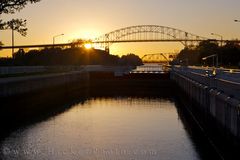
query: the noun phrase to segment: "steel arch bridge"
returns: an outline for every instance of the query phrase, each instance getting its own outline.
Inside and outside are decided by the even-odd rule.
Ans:
[[[69,43],[59,44],[44,44],[30,45],[8,46],[0,46],[0,49],[10,49],[17,48],[21,49],[26,48],[33,48],[56,47],[76,47],[84,45],[86,43],[92,43],[98,45],[100,45],[100,48],[104,48],[108,50],[110,45],[114,43],[118,43],[141,42],[180,42],[186,47],[194,46],[198,44],[200,42],[206,40],[210,40],[215,41],[219,43],[225,43],[229,41],[234,41],[232,42],[240,43],[240,41],[238,40],[222,40],[210,39],[193,34],[182,30],[170,27],[157,25],[139,25],[135,26],[132,26],[115,30],[111,32],[105,34],[99,37],[92,40],[81,40]]]
[[[186,47],[193,45],[195,45],[204,40],[206,40],[209,38],[202,37],[182,30],[164,26],[154,25],[140,25],[136,26],[132,26],[116,30],[103,35],[93,40],[93,43],[98,43],[102,44],[107,48],[108,48],[110,44],[114,43],[133,42],[180,42]]]

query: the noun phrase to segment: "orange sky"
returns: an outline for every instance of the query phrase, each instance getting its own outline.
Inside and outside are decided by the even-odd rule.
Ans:
[[[32,5],[28,5],[24,10],[12,15],[2,15],[1,18],[7,20],[14,18],[20,18],[27,19],[28,33],[27,37],[22,37],[16,32],[15,45],[34,44],[47,44],[52,43],[52,36],[59,34],[64,33],[64,36],[56,38],[56,43],[65,43],[77,38],[94,38],[117,29],[135,25],[151,24],[171,27],[180,29],[202,36],[212,38],[217,38],[210,35],[211,32],[217,33],[223,35],[224,39],[231,39],[240,38],[240,23],[233,22],[234,19],[240,19],[240,0],[186,0],[182,1],[178,0],[103,0],[67,0],[43,0],[40,2]],[[148,53],[171,52],[178,52],[183,46],[179,43],[132,43],[130,44],[115,44],[111,46],[111,53],[120,55],[130,53],[135,53],[141,55]],[[11,45],[11,30],[0,31],[0,40],[6,45]],[[0,51],[0,56],[11,56],[11,51]]]

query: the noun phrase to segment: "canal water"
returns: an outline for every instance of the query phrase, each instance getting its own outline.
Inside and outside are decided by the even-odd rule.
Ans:
[[[145,97],[140,98],[134,97],[100,97],[98,98],[92,98],[71,106],[69,109],[44,121],[36,123],[26,127],[21,128],[15,131],[2,141],[0,145],[0,159],[9,160],[93,160],[185,160],[199,160],[208,155],[203,156],[200,148],[202,144],[195,141],[191,132],[189,132],[189,125],[185,124],[181,114],[179,113],[177,104],[175,98],[163,98],[157,97],[153,98]]]

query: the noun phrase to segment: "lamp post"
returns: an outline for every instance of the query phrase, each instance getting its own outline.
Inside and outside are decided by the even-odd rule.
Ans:
[[[205,60],[209,58],[213,58],[213,69],[213,73],[212,73],[215,77],[216,73],[216,69],[218,66],[218,55],[216,54],[211,55],[206,57],[203,57],[202,60]],[[214,63],[214,57],[216,57],[216,67],[214,67],[215,66]]]
[[[12,24],[12,56],[14,56],[14,26]]]
[[[216,36],[220,37],[221,41],[221,46],[222,48],[223,36],[215,33],[212,33],[210,34]]]
[[[10,20],[9,27],[11,29],[12,35],[12,57],[14,54],[14,30],[16,29],[14,25],[14,20],[12,20],[11,22]]]
[[[215,66],[214,61],[214,57],[216,57],[216,67],[218,67],[218,55],[216,54],[211,55],[206,57],[203,57],[202,60],[207,60],[209,58],[213,58],[213,68]]]
[[[58,37],[63,36],[65,34],[61,34],[53,36],[53,47],[54,49],[55,42],[55,38]]]

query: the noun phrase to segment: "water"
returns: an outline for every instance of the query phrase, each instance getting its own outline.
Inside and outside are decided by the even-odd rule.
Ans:
[[[132,97],[122,98],[111,97],[113,98],[93,98],[81,103],[75,105],[65,112],[46,120],[18,130],[14,132],[2,142],[0,148],[1,154],[1,158],[5,160],[43,160],[47,159],[56,160],[77,160],[81,159],[88,160],[135,160],[156,160],[160,159],[167,160],[199,160],[201,157],[196,145],[189,134],[186,130],[184,124],[180,118],[174,99],[158,98],[136,98]]]

